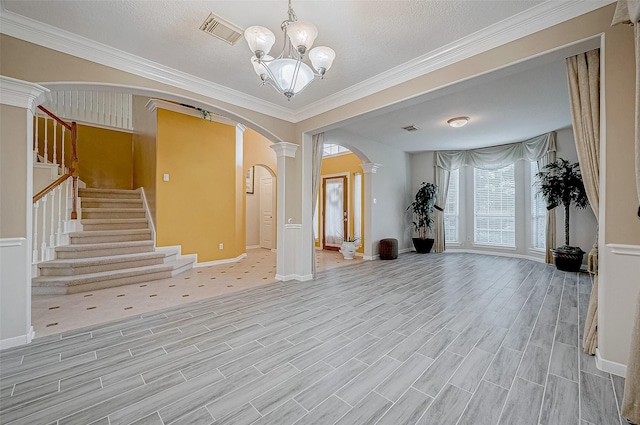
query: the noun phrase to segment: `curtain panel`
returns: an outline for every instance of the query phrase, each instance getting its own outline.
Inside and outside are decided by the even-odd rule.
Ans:
[[[312,136],[312,212],[315,212],[318,200],[319,187],[321,176],[321,171],[323,155],[324,133],[320,133]],[[312,274],[315,279],[317,272],[316,267],[315,244],[315,235],[312,227],[312,247],[311,245],[312,253]]]
[[[521,160],[526,160],[532,162],[555,157],[555,153],[557,149],[557,137],[556,132],[550,132],[522,142],[464,151],[438,151],[434,152],[435,182],[439,189],[436,201],[436,213],[434,229],[434,253],[445,251],[444,212],[449,182],[450,172],[463,166],[471,166],[475,168],[493,170],[498,169]],[[551,219],[553,213],[553,239],[555,243],[555,211],[547,212],[547,224]],[[547,246],[551,246],[549,239],[549,234],[547,234]]]
[[[636,182],[639,204],[640,204],[640,0],[618,0],[612,25],[621,24],[630,24],[634,26],[636,76],[635,95],[635,148]],[[638,299],[633,332],[631,338],[631,342],[625,384],[621,415],[631,423],[640,424],[640,293]],[[640,205],[637,214],[640,219]]]
[[[635,56],[636,74],[635,97],[635,154],[636,176],[636,183],[639,205],[640,203],[640,0],[618,0],[612,23],[612,25],[623,24],[633,25],[634,29]],[[637,212],[638,217],[640,218],[640,205]]]
[[[435,166],[449,171],[457,169],[463,166],[471,166],[475,168],[490,170],[498,169],[520,160],[526,160],[532,162],[537,161],[551,151],[556,152],[556,132],[552,132],[521,142],[478,149],[459,151],[436,151],[434,156]]]
[[[553,264],[554,260],[551,250],[556,248],[556,212],[554,207],[552,210],[547,210],[546,215],[545,240],[545,262],[548,264]],[[543,167],[556,160],[556,150],[553,151],[549,151],[537,161],[538,166],[538,170],[542,170]]]

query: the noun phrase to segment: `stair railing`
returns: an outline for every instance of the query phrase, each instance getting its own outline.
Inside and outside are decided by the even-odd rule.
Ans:
[[[69,221],[77,219],[78,187],[77,126],[75,122],[67,123],[56,116],[41,105],[37,108],[45,114],[36,115],[34,138],[34,150],[37,160],[41,162],[55,164],[62,175],[34,196],[32,217],[33,225],[33,243],[32,264],[53,259],[55,246],[68,244]],[[64,135],[67,130],[70,134],[70,143],[71,147],[70,166],[66,167]],[[52,119],[53,136],[52,151],[49,156],[49,123]],[[43,137],[41,144],[39,136],[39,118],[44,118]],[[58,149],[58,124],[61,128],[60,149]]]

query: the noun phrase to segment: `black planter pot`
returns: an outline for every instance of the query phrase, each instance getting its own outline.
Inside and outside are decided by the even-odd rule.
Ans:
[[[574,252],[567,252],[552,250],[552,254],[554,259],[554,262],[557,268],[562,271],[572,272],[576,272],[580,271],[584,254],[584,251]]]
[[[434,244],[434,239],[428,238],[424,239],[418,238],[413,238],[413,243],[417,253],[422,253],[420,254],[428,253],[430,252]]]

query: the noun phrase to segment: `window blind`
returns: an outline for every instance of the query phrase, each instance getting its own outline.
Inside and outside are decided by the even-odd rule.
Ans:
[[[515,181],[514,164],[496,170],[474,169],[474,242],[478,244],[485,244],[515,247]]]

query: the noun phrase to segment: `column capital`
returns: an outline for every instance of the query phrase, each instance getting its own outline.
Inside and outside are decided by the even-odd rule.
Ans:
[[[381,167],[382,165],[383,164],[373,163],[362,163],[364,164],[360,164],[360,166],[365,174],[373,173],[377,173],[377,169]]]
[[[269,146],[275,151],[278,158],[283,157],[295,157],[296,151],[300,147],[296,144],[285,142],[277,142]]]
[[[35,114],[35,108],[47,99],[49,95],[50,89],[37,84],[0,75],[0,104],[28,109]]]

